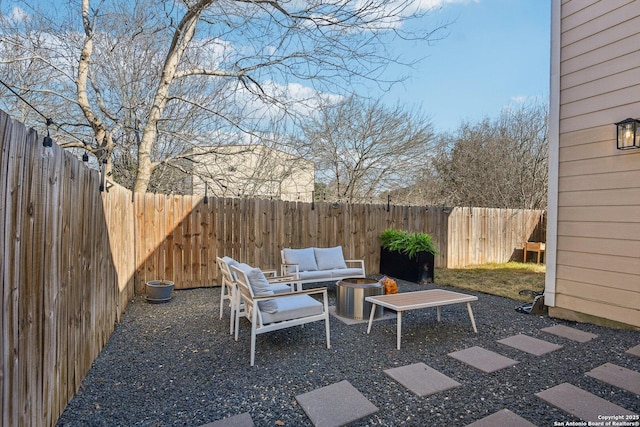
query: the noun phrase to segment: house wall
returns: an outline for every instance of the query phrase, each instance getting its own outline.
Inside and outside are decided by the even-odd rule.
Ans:
[[[193,187],[193,194],[205,195],[204,180],[208,186],[208,195],[223,197],[252,197],[292,201],[311,202],[315,180],[315,166],[312,162],[263,145],[232,145],[217,147],[211,152],[198,156],[199,162],[194,166]]]
[[[554,179],[550,186],[549,217],[549,250],[555,251],[549,259],[554,265],[549,269],[546,286],[551,315],[579,320],[605,319],[640,327],[640,150],[616,150],[616,128],[613,124],[629,117],[640,118],[640,0],[554,0],[552,21],[551,119],[552,123],[550,179]]]

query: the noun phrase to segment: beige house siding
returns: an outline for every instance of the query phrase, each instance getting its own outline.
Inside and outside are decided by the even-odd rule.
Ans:
[[[578,320],[584,314],[640,327],[640,150],[621,151],[616,149],[614,123],[630,117],[640,118],[640,0],[554,0],[553,26],[558,34],[552,34],[552,75],[551,104],[557,106],[554,129],[557,133],[551,140],[557,155],[550,166],[557,174],[555,201],[550,198],[550,221],[554,221],[554,227],[549,227],[555,252],[553,268],[548,271],[547,286],[551,314],[566,318],[572,312]],[[554,92],[554,69],[557,73]],[[553,57],[554,47],[560,54]]]

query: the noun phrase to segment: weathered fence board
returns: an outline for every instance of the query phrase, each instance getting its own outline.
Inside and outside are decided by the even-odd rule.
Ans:
[[[380,253],[378,235],[387,228],[399,228],[413,232],[425,232],[431,234],[440,253],[436,258],[436,267],[461,267],[489,262],[505,262],[511,259],[518,259],[518,252],[527,240],[544,241],[544,227],[537,226],[543,219],[543,211],[499,209],[390,206],[380,205],[316,204],[254,199],[207,199],[207,204],[200,196],[136,195],[136,239],[143,243],[138,244],[136,291],[142,293],[147,280],[166,279],[174,281],[177,289],[216,285],[218,280],[214,256],[231,256],[241,261],[267,269],[277,269],[280,264],[280,250],[285,247],[326,247],[342,245],[347,258],[365,259],[367,271],[373,273],[378,271]]]
[[[135,223],[130,192],[118,190],[109,195],[99,193],[99,175],[59,147],[45,148],[37,134],[0,112],[0,272],[2,303],[0,330],[2,337],[2,350],[0,354],[0,424],[4,426],[52,426],[76,391],[95,358],[106,342],[134,289],[133,274],[135,267],[132,236]],[[109,204],[117,207],[106,214]]]
[[[205,204],[203,197],[147,194],[133,196],[128,190],[115,186],[107,192],[99,193],[99,175],[58,146],[46,150],[38,136],[0,111],[0,294],[2,298],[0,372],[1,425],[52,426],[77,390],[83,378],[110,335],[131,297],[144,291],[146,280],[173,279],[178,289],[218,285],[215,257],[227,255],[263,268],[276,269],[280,264],[280,250],[285,247],[328,247],[342,244],[346,257],[365,260],[368,273],[377,273],[380,256],[378,235],[388,227],[432,234],[440,253],[436,258],[436,267],[457,267],[488,262],[502,262],[516,258],[525,241],[545,241],[545,224],[543,211],[339,204],[243,199],[208,198]]]

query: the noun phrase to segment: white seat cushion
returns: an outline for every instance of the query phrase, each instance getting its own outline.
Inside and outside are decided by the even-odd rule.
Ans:
[[[297,264],[300,271],[315,271],[319,269],[316,262],[314,250],[313,248],[298,249],[284,248],[283,253],[285,264]]]
[[[330,280],[331,276],[330,272],[326,271],[307,271],[299,273],[299,278],[303,280],[315,279],[319,279],[319,281],[326,280]]]
[[[364,271],[360,268],[344,268],[342,269],[335,269],[330,271],[332,277],[341,277],[358,276],[362,276]]]
[[[277,306],[277,311],[273,313],[262,313],[263,324],[265,324],[293,319],[315,315],[322,314],[323,310],[323,304],[308,295],[294,295],[296,296],[285,297],[274,300]]]
[[[338,246],[330,248],[314,248],[314,251],[318,270],[325,270],[342,269],[347,268],[344,258],[342,248],[341,246]]]

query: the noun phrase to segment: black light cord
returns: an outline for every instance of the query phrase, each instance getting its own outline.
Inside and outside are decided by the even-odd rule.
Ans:
[[[45,139],[49,138],[46,142],[52,141],[49,135],[48,128],[52,125],[56,124],[52,119],[48,117],[40,111],[11,87],[4,82],[0,78],[0,83],[5,87],[13,94],[33,110],[43,118],[45,119],[47,128],[47,135]],[[86,147],[86,143],[81,139],[66,130],[58,125],[57,124],[57,129],[65,133],[74,139],[83,143]],[[52,145],[45,145],[50,147]]]
[[[0,83],[4,86],[10,91],[17,97],[26,104],[32,109],[46,120],[47,126],[54,123],[51,119],[47,117],[35,107],[25,99],[11,87],[5,83],[5,82],[0,79]]]

